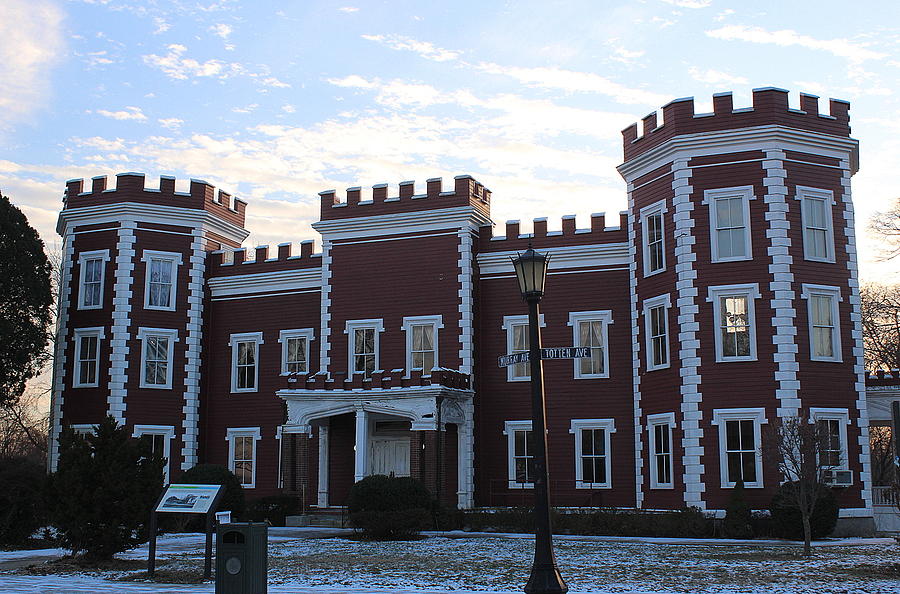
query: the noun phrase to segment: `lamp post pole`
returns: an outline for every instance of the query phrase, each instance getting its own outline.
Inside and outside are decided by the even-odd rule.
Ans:
[[[534,510],[535,540],[534,557],[530,577],[524,589],[527,594],[564,594],[569,591],[557,568],[553,548],[550,514],[547,457],[546,407],[543,386],[539,316],[539,304],[543,296],[549,257],[535,252],[529,244],[528,250],[514,258],[513,262],[522,296],[528,304],[529,320],[529,355],[532,409],[532,432],[534,471],[533,479],[535,500]]]

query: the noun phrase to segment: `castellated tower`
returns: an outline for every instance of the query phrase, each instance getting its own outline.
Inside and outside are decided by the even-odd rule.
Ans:
[[[848,103],[831,99],[828,113],[819,113],[818,97],[800,94],[800,109],[789,108],[787,90],[768,88],[754,90],[752,107],[734,110],[730,93],[714,95],[714,113],[694,114],[692,98],[675,100],[663,108],[664,124],[658,126],[656,112],[644,118],[640,137],[635,124],[623,130],[625,161],[618,169],[627,183],[631,250],[633,369],[635,424],[643,429],[635,468],[638,500],[646,508],[667,508],[683,505],[722,510],[738,478],[744,482],[751,507],[765,509],[772,489],[781,479],[775,466],[758,454],[767,425],[780,418],[804,414],[828,427],[841,447],[841,518],[867,520],[871,513],[869,459],[853,208],[849,181],[857,166],[857,142],[850,137]],[[662,450],[675,452],[670,469],[656,466]]]
[[[206,251],[239,246],[249,233],[244,229],[245,203],[199,180],[191,180],[189,193],[175,192],[175,178],[161,177],[158,189],[146,188],[143,174],[127,173],[116,175],[116,188],[108,188],[106,175],[93,178],[88,188],[81,179],[68,181],[57,229],[63,239],[58,340],[55,356],[49,465],[54,470],[58,459],[58,436],[64,424],[86,432],[108,414],[133,431],[134,436],[146,435],[168,460],[167,477],[197,464],[198,453],[204,286]]]

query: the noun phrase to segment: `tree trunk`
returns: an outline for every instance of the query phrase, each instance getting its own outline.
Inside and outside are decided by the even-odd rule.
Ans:
[[[804,531],[804,548],[803,553],[805,557],[811,556],[811,538],[810,513],[802,513],[802,519]]]

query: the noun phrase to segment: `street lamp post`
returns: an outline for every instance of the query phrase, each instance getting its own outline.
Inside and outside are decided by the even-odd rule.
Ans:
[[[569,591],[557,568],[553,548],[550,515],[547,458],[547,437],[545,415],[546,410],[543,386],[539,318],[539,303],[543,296],[549,257],[534,251],[530,245],[528,250],[516,257],[513,262],[522,296],[529,306],[529,354],[532,408],[532,431],[534,448],[533,457],[535,474],[533,478],[535,499],[534,513],[535,533],[535,550],[530,578],[523,591],[529,594],[563,594]]]

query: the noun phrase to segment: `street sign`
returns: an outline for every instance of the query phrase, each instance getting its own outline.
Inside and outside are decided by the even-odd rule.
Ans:
[[[587,358],[591,358],[591,347],[555,347],[551,348],[541,348],[541,359],[560,359]],[[505,355],[498,357],[498,363],[499,367],[507,367],[516,364],[530,361],[529,352],[526,351],[509,355]]]

